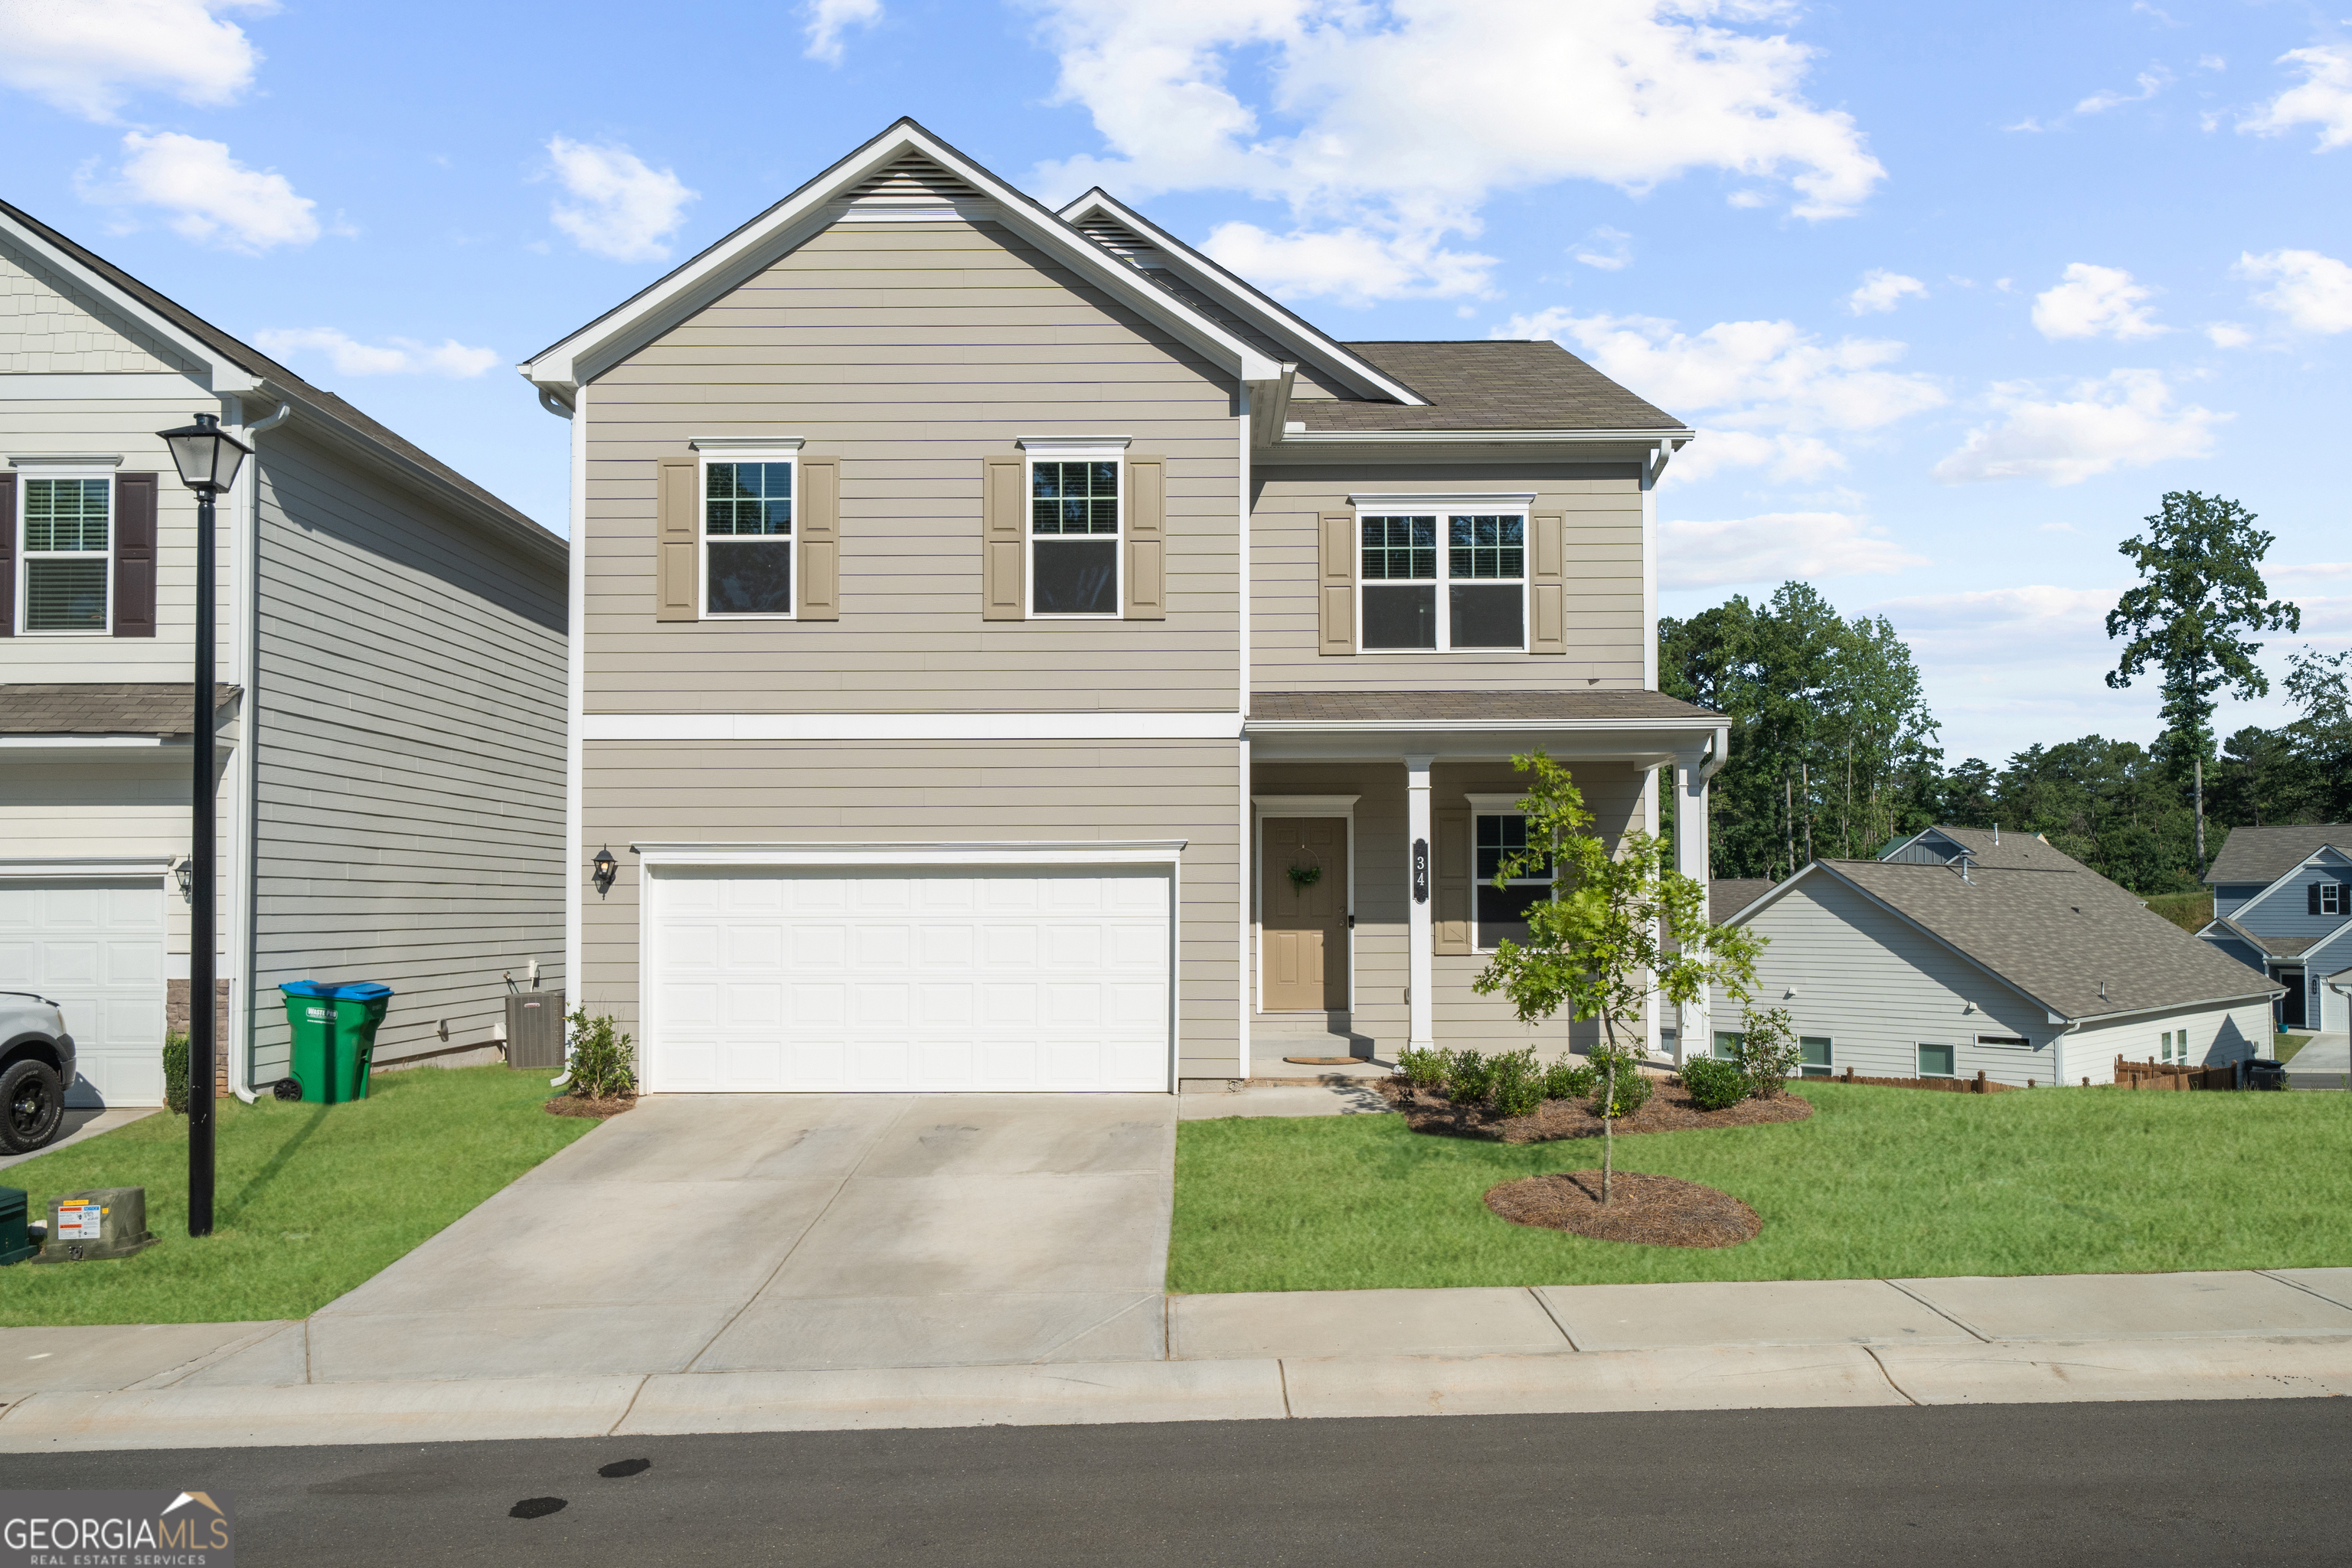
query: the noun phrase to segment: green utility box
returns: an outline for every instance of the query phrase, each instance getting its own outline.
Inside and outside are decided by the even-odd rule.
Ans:
[[[31,1243],[27,1219],[28,1194],[23,1190],[0,1185],[0,1265],[16,1263],[33,1256],[38,1249]]]
[[[306,981],[280,984],[292,1032],[291,1077],[303,1102],[334,1104],[367,1098],[374,1037],[394,994],[388,986],[372,983],[332,984]]]
[[[47,1237],[36,1264],[76,1263],[128,1258],[159,1240],[145,1227],[143,1187],[86,1190],[61,1194],[52,1200]]]

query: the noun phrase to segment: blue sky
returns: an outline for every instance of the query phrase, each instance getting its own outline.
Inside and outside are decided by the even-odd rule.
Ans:
[[[2103,613],[2129,575],[2115,547],[2171,488],[2236,496],[2276,532],[2271,585],[2305,606],[2305,644],[2352,642],[2352,549],[2340,469],[2352,318],[2352,21],[2305,5],[2111,0],[2069,5],[1807,6],[1760,0],[1466,0],[1381,5],[1343,0],[1039,0],[1018,5],[835,0],[795,5],[270,5],[205,0],[0,0],[0,127],[10,199],[345,395],[552,526],[563,525],[564,434],[510,367],[751,216],[904,112],[1047,200],[1098,180],[1345,338],[1552,336],[1706,432],[1671,469],[1660,497],[1665,610],[1677,614],[1801,576],[1849,613],[1885,613],[1915,646],[1953,760],[2093,732],[2151,739],[2153,695],[2106,690]],[[2222,726],[2281,718],[2276,701],[2225,707]]]

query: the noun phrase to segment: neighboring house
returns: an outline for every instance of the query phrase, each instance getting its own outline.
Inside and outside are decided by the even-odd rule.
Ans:
[[[651,1090],[1145,1089],[1301,1069],[1283,1057],[1568,1040],[1565,1022],[1531,1032],[1471,982],[1543,886],[1476,887],[1476,873],[1521,839],[1512,754],[1541,747],[1570,762],[1606,829],[1656,824],[1662,787],[1681,789],[1682,864],[1704,868],[1706,779],[1725,753],[1727,721],[1656,690],[1653,481],[1690,430],[1549,342],[1339,342],[1099,191],[1049,211],[910,121],[901,121],[703,253],[521,367],[573,426],[572,970],[586,1005],[637,1035]]]
[[[2221,951],[2274,980],[2285,989],[2275,1005],[2278,1029],[2341,1033],[2352,1028],[2352,1000],[2338,983],[2352,967],[2352,823],[2241,827],[2232,828],[2204,879],[2213,891],[2215,919],[2199,933]]]
[[[502,971],[560,964],[565,546],[562,541],[363,415],[16,209],[0,204],[0,986],[33,989],[63,1002],[89,1084],[110,1103],[157,1102],[167,1010],[180,1027],[188,1009],[188,908],[175,874],[189,849],[195,504],[155,434],[207,411],[257,450],[217,507],[220,973],[226,1081],[242,1089],[284,1076],[289,1030],[276,984],[293,978],[383,981],[398,994],[377,1045],[379,1060],[488,1042],[502,1026]]]
[[[2115,1059],[2219,1063],[2266,1054],[2273,986],[2147,909],[2137,898],[2032,835],[1941,826],[1892,843],[1878,860],[1818,860],[1718,918],[1770,939],[1758,963],[1758,1005],[1788,1008],[1801,1037],[1807,1075],[1987,1077],[2014,1086],[2112,1082]],[[1726,1055],[1738,1030],[1738,1009],[1718,990],[1714,1040]]]

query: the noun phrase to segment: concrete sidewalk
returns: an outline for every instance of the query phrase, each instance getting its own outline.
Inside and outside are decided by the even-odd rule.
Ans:
[[[309,1364],[323,1322],[0,1331],[0,1452],[993,1425],[2128,1400],[2352,1395],[2352,1268],[2266,1272],[1312,1292],[1164,1298],[1156,1344],[1131,1358],[711,1371],[319,1381]]]

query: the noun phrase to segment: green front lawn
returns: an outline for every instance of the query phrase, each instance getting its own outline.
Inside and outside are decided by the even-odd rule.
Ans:
[[[547,1075],[494,1068],[403,1070],[375,1078],[368,1100],[339,1106],[218,1101],[215,1234],[199,1241],[186,1236],[187,1121],[166,1112],[0,1172],[0,1184],[27,1190],[34,1216],[45,1216],[52,1195],[90,1187],[145,1186],[148,1226],[162,1243],[122,1261],[0,1268],[0,1326],[268,1320],[303,1317],[374,1275],[597,1123],[543,1113]]]
[[[2273,1058],[2284,1064],[2290,1063],[2294,1056],[2313,1037],[2307,1034],[2294,1034],[2281,1032],[2274,1036]]]
[[[1617,1165],[1714,1185],[1748,1202],[1766,1222],[1756,1241],[1722,1251],[1637,1247],[1512,1226],[1484,1208],[1482,1193],[1504,1179],[1599,1165],[1599,1141],[1512,1146],[1411,1133],[1396,1116],[1197,1121],[1180,1123],[1169,1288],[1182,1292],[2169,1270],[2352,1265],[2352,1103],[2327,1094],[2041,1090],[1981,1096],[1811,1083],[1799,1089],[1816,1112],[1801,1123],[1621,1138]]]

